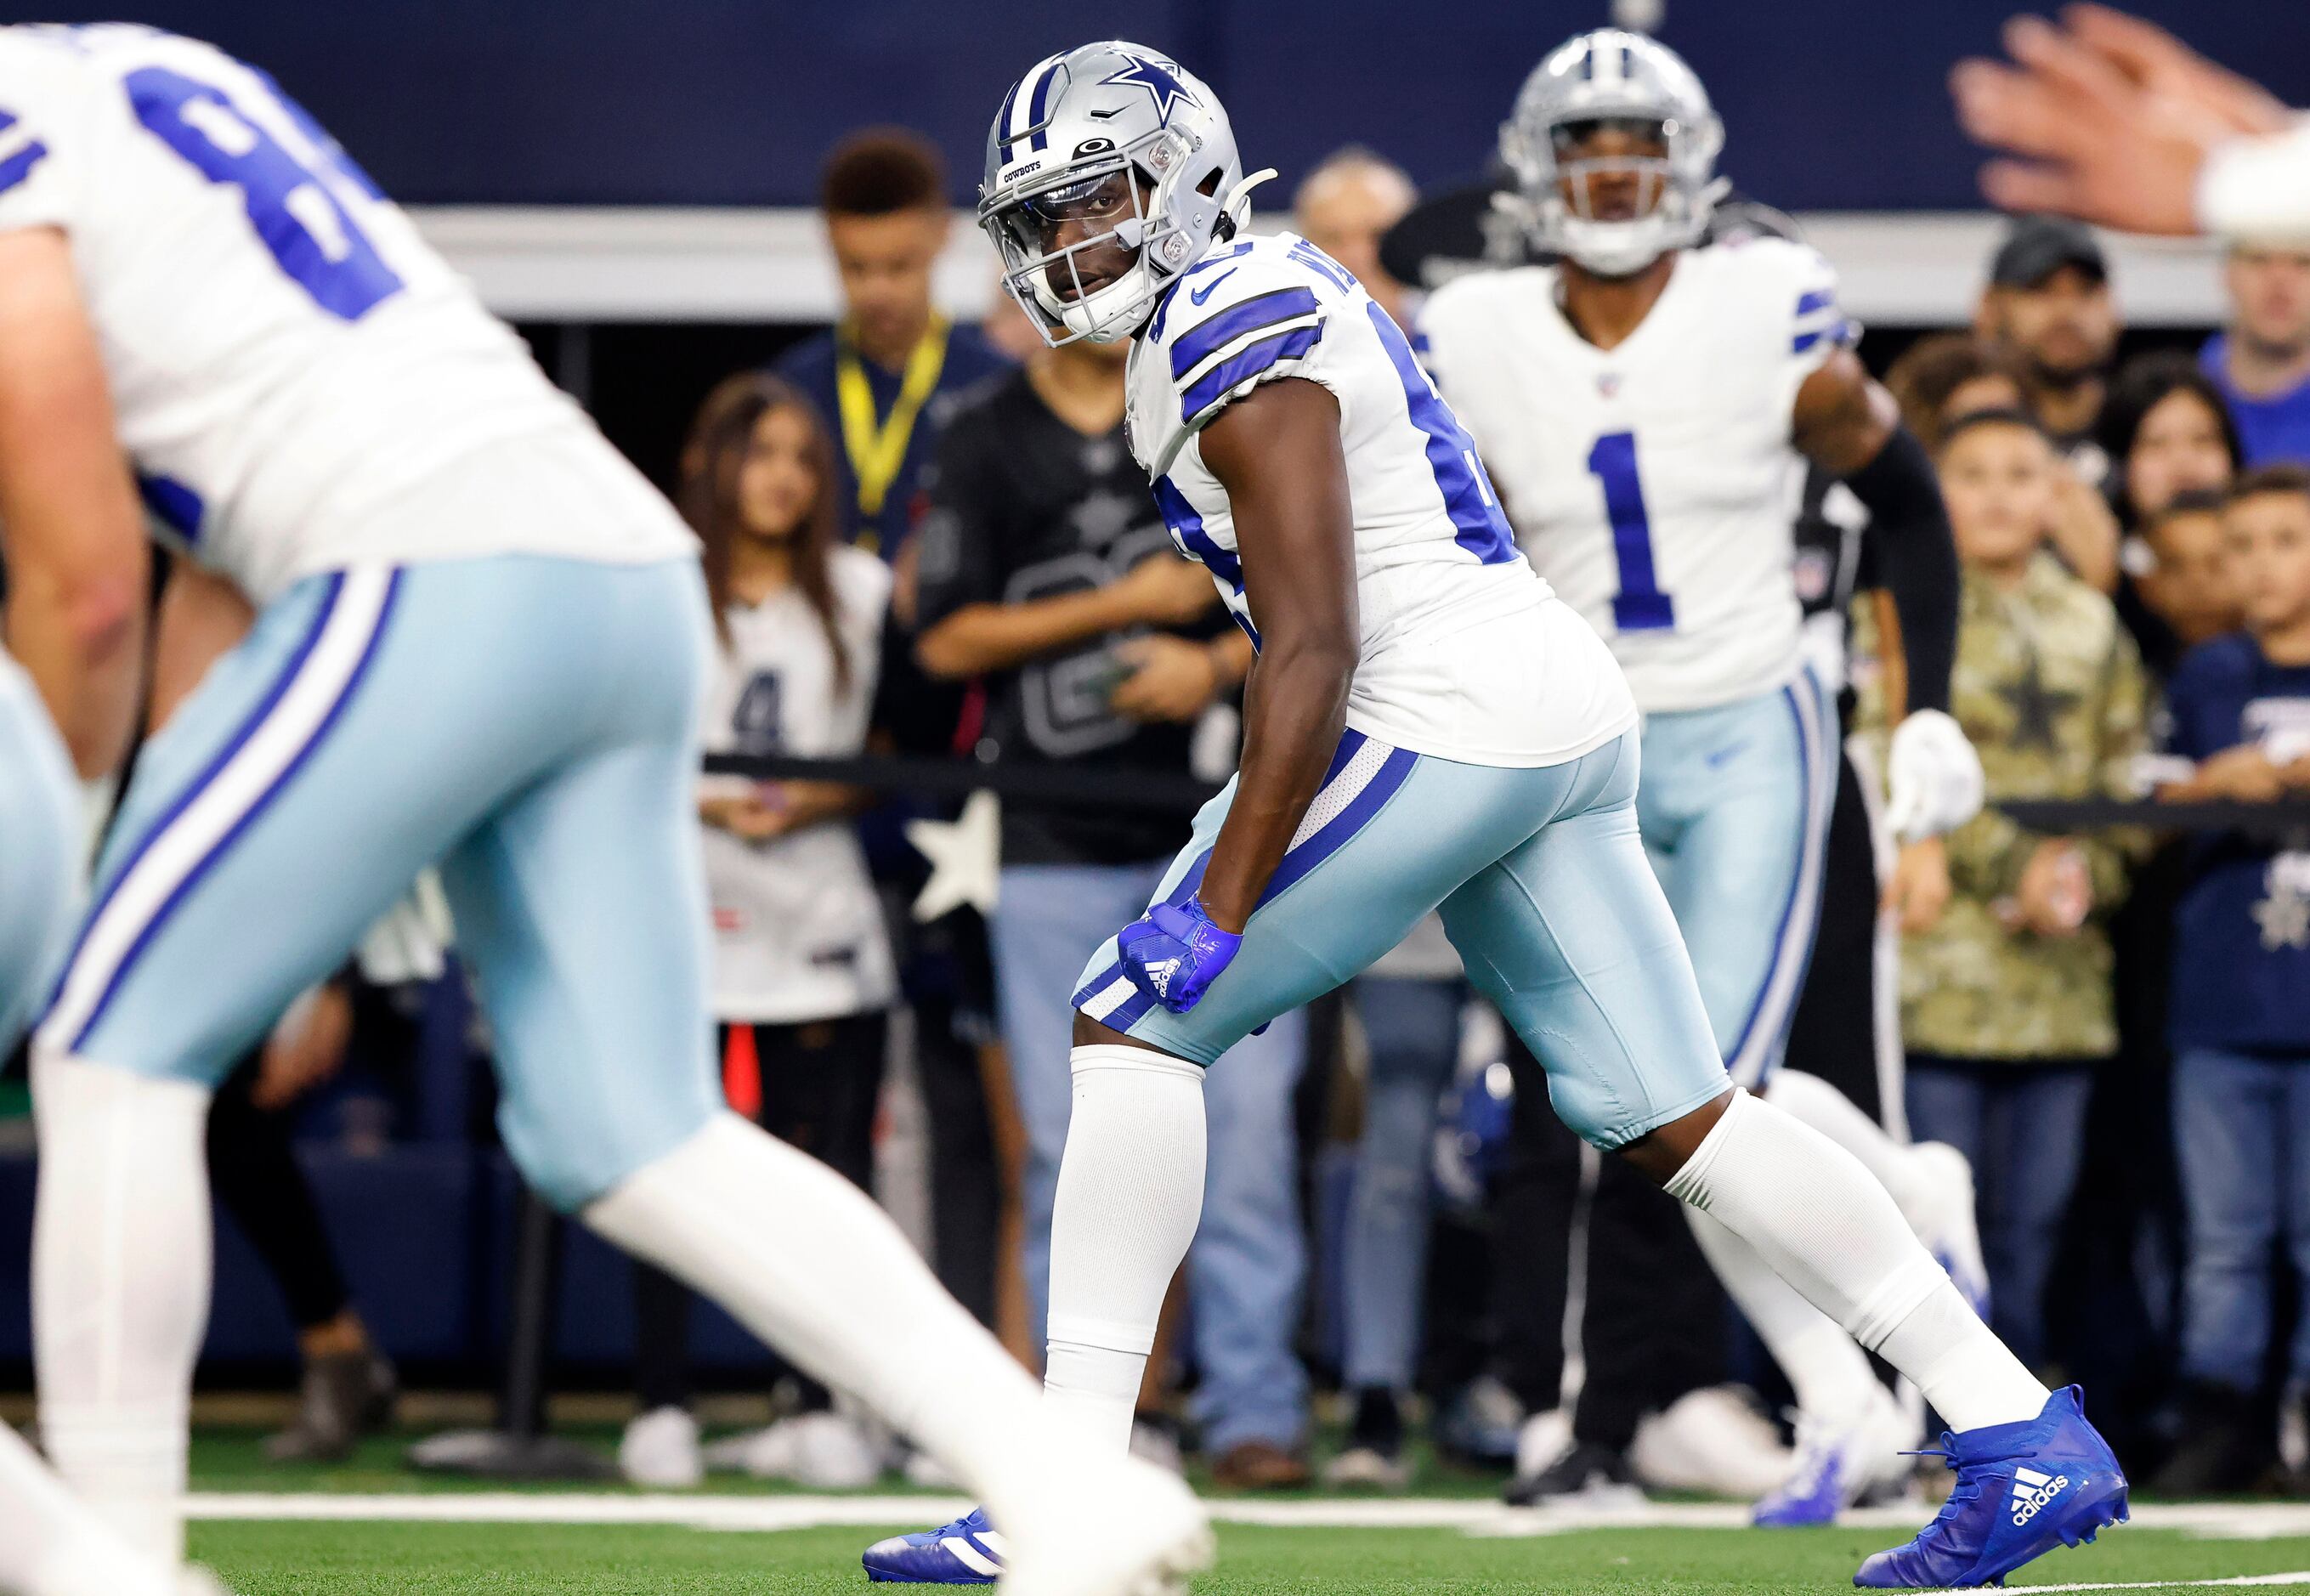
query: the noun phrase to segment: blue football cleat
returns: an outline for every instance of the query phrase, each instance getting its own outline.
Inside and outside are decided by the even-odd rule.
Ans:
[[[2003,1584],[2004,1575],[2055,1547],[2091,1541],[2101,1528],[2128,1518],[2127,1483],[2106,1442],[2082,1416],[2080,1388],[2073,1385],[2052,1393],[2036,1418],[1944,1435],[1941,1453],[1958,1476],[1950,1497],[1939,1514],[1909,1544],[1869,1557],[1854,1577],[1855,1585],[1866,1588],[1944,1588]]]
[[[861,1559],[870,1580],[877,1582],[951,1584],[994,1584],[1003,1571],[1007,1551],[1003,1537],[992,1528],[983,1505],[958,1520],[931,1531],[887,1539],[870,1547]]]

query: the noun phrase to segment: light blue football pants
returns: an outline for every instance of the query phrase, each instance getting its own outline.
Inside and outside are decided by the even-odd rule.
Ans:
[[[1546,1066],[1554,1111],[1576,1132],[1601,1148],[1616,1149],[1697,1108],[1725,1090],[1726,1078],[1675,922],[1639,839],[1636,804],[1640,749],[1633,731],[1575,761],[1528,769],[1476,766],[1396,750],[1351,731],[1343,738],[1321,790],[1247,926],[1238,955],[1186,1015],[1168,1012],[1124,978],[1112,937],[1092,957],[1074,995],[1081,1012],[1175,1055],[1206,1066],[1253,1028],[1342,984],[1393,948],[1423,915],[1437,909],[1471,976]],[[1167,872],[1157,899],[1183,902],[1194,891],[1235,790],[1233,782],[1198,814],[1192,840]]]
[[[465,958],[494,1028],[504,1141],[534,1188],[565,1210],[579,1208],[702,1128],[718,1106],[706,1004],[708,920],[691,800],[698,770],[696,721],[709,629],[695,562],[624,566],[515,556],[337,571],[307,579],[274,602],[144,751],[97,873],[98,887],[41,1028],[41,1043],[87,1061],[213,1086],[300,992],[342,962],[362,932],[438,859]]]
[[[0,1054],[5,1054],[36,1015],[77,918],[84,826],[77,785],[64,745],[30,679],[13,660],[0,653],[0,905],[6,906],[0,916]]]
[[[1827,832],[1835,797],[1839,752],[1835,707],[1811,671],[1781,690],[1719,707],[1647,716],[1642,728],[1644,778],[1636,803],[1641,834],[1691,958],[1718,1047],[1735,1080],[1758,1090],[1782,1060],[1818,926]]]

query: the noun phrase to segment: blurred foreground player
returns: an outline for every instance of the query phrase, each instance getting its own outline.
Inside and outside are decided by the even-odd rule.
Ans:
[[[12,411],[47,412],[39,439],[0,431],[8,515],[59,541],[114,534],[135,469],[148,502],[195,554],[257,603],[258,620],[145,750],[33,1053],[42,1158],[33,1285],[44,1437],[64,1476],[147,1557],[179,1557],[189,1383],[210,1287],[202,1122],[218,1075],[436,857],[499,1042],[503,1139],[532,1184],[602,1234],[705,1291],[804,1366],[867,1399],[970,1482],[1001,1496],[1029,1590],[1119,1593],[1164,1585],[1207,1551],[1203,1514],[1177,1484],[1065,1437],[1000,1348],[938,1289],[895,1227],[851,1184],[718,1106],[705,1021],[706,911],[690,813],[708,621],[692,537],[326,135],[260,74],[205,46],[137,27],[0,30],[0,299],[39,307],[42,339],[0,342],[0,386]]]
[[[35,480],[0,471],[0,547],[8,574],[5,654],[0,654],[0,1051],[12,1048],[37,1008],[76,915],[85,828],[74,777],[109,775],[127,750],[141,690],[147,553],[135,493],[112,448],[76,448],[65,415],[81,405],[103,403],[100,381],[70,395],[26,377],[27,368],[96,372],[87,325],[37,284],[0,284],[0,459],[46,457],[54,468]],[[134,1551],[51,1473],[10,1427],[0,1426],[0,1589],[17,1596],[164,1596],[179,1589],[174,1569]],[[21,150],[0,153],[0,178],[23,160]]]
[[[1146,914],[1095,951],[1075,989],[1074,1106],[1055,1211],[1046,1401],[1055,1415],[1121,1456],[1164,1294],[1197,1225],[1205,1149],[1203,1069],[1239,1038],[1362,970],[1437,909],[1473,980],[1542,1058],[1558,1114],[1747,1242],[1860,1340],[1911,1376],[1956,1426],[1957,1495],[1916,1541],[1865,1564],[1861,1583],[1905,1587],[1983,1583],[2123,1514],[2125,1483],[2071,1390],[2051,1394],[1989,1333],[1864,1167],[1835,1142],[1728,1080],[1689,961],[1637,829],[1637,707],[1609,650],[1519,556],[1469,437],[1421,372],[1405,336],[1342,267],[1292,233],[1242,239],[1249,197],[1228,117],[1206,85],[1142,46],[1100,42],[1043,60],[1005,98],[990,134],[980,220],[1004,256],[1007,285],[1051,340],[1132,338],[1128,432],[1179,548],[1205,565],[1260,655],[1248,679],[1240,772],[1206,809]],[[890,1579],[955,1580],[951,1540],[986,1566],[986,1515],[871,1549],[869,1569]]]
[[[1608,640],[1643,713],[1644,780],[1635,805],[1646,850],[1689,950],[1715,1039],[1734,1080],[1836,1140],[1862,1160],[1978,1302],[1980,1269],[1969,1184],[1950,1149],[1900,1147],[1819,1076],[1778,1071],[1818,924],[1825,846],[1840,764],[1833,690],[1804,658],[1790,508],[1808,464],[1843,482],[1868,513],[1868,537],[1899,617],[1910,711],[1891,742],[1888,825],[1906,843],[1905,871],[1980,807],[1980,765],[1946,707],[1958,612],[1958,562],[1930,461],[1854,355],[1833,270],[1815,250],[1767,234],[1706,243],[1722,127],[1689,67],[1655,40],[1609,29],[1576,37],[1546,57],[1526,81],[1501,140],[1534,241],[1559,264],[1459,277],[1432,296],[1422,316],[1435,377],[1494,463],[1507,515],[1536,569]],[[1788,1481],[1757,1504],[1759,1523],[1808,1524],[1906,1479],[1915,1431],[1854,1341],[1724,1226],[1688,1209],[1703,1250],[1786,1375],[1799,1401],[1799,1461]]]

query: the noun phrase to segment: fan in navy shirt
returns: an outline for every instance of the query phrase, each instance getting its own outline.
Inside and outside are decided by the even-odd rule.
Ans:
[[[2202,366],[2229,403],[2249,467],[2281,462],[2310,464],[2310,248],[2240,244],[2228,252],[2225,279],[2233,310],[2228,329],[2209,342],[2201,354]]]
[[[809,394],[837,436],[842,532],[847,540],[893,560],[908,537],[936,438],[951,396],[1011,365],[975,328],[952,325],[933,307],[931,279],[950,230],[943,167],[935,150],[916,135],[883,129],[857,135],[835,150],[821,176],[821,210],[841,288],[845,312],[838,324],[792,348],[777,364],[777,372]]]
[[[2254,1407],[2268,1350],[2275,1243],[2282,1237],[2294,1258],[2310,1255],[2310,824],[2273,844],[2228,833],[2198,839],[2176,923],[2169,1028],[2175,1055],[2173,1094],[2175,1135],[2191,1233],[2182,1361],[2191,1390],[2190,1440],[2157,1479],[2158,1489],[2193,1492],[2242,1488],[2265,1452]],[[2248,629],[2205,643],[2187,655],[2169,684],[2170,752],[2193,763],[2192,775],[2160,789],[2165,798],[2300,802],[2310,791],[2310,470],[2281,465],[2250,473],[2236,485],[2224,515],[2224,533]],[[2310,1338],[2296,1337],[2290,1378],[2310,1380]]]

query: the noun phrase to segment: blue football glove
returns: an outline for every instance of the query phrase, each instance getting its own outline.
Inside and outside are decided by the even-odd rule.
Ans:
[[[1185,1013],[1192,1009],[1234,958],[1244,939],[1214,924],[1197,899],[1192,897],[1184,906],[1159,903],[1118,934],[1118,949],[1123,970],[1132,984],[1172,1013]]]

